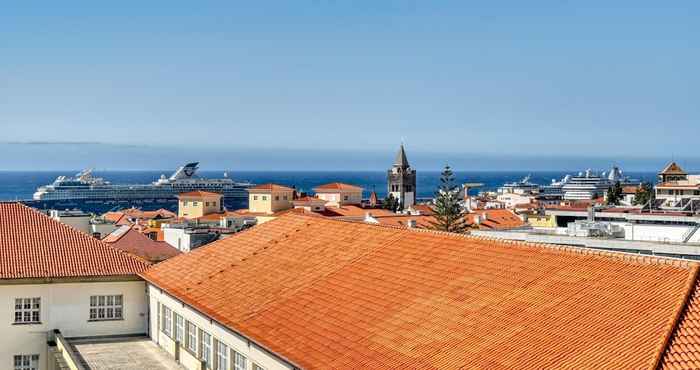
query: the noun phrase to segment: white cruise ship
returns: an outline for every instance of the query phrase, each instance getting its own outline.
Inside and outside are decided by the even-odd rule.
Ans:
[[[622,170],[617,167],[613,167],[609,173],[604,172],[600,175],[589,169],[584,172],[581,172],[577,175],[570,178],[562,187],[563,195],[563,199],[568,200],[589,200],[604,196],[608,189],[618,181],[625,185],[630,180],[622,174]]]
[[[32,206],[39,208],[77,208],[87,211],[101,211],[116,208],[134,207],[145,208],[157,208],[176,203],[176,196],[181,193],[198,190],[220,193],[224,195],[224,202],[227,207],[242,207],[247,201],[247,189],[254,185],[248,182],[236,182],[224,174],[224,178],[214,179],[199,178],[195,175],[198,168],[198,162],[192,162],[181,167],[169,177],[164,176],[150,184],[112,184],[102,178],[93,176],[91,170],[86,170],[79,173],[74,177],[59,176],[52,184],[39,187],[33,195],[34,200]]]

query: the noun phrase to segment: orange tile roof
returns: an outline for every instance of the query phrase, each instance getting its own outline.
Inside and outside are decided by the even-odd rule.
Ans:
[[[326,207],[324,211],[318,213],[324,216],[329,217],[364,217],[368,212],[374,216],[394,216],[397,214],[391,211],[379,208],[364,208],[354,205],[345,205],[338,207]]]
[[[321,185],[314,188],[314,192],[320,192],[335,191],[342,190],[357,191],[361,191],[364,189],[357,186],[339,182],[330,183]]]
[[[162,241],[155,241],[147,237],[130,226],[124,226],[105,237],[102,241],[110,245],[114,248],[127,252],[145,260],[154,263],[162,261],[175,256],[181,254],[179,250]]]
[[[655,369],[698,272],[698,263],[568,247],[527,244],[420,230],[401,229],[290,214],[166,261],[141,274],[144,278],[225,326],[231,328],[303,369]]]
[[[180,193],[177,197],[219,197],[223,196],[222,194],[213,192],[209,192],[197,190],[198,191],[192,191],[184,193]]]
[[[700,293],[700,281],[695,287],[693,294],[690,297],[684,313],[679,322],[678,327],[670,341],[670,345],[664,355],[662,364],[659,368],[662,370],[695,370],[700,369]]]
[[[435,222],[435,218],[431,215],[405,215],[383,216],[372,216],[382,225],[394,226],[399,227],[407,227],[410,220],[415,221],[417,228],[432,229],[433,227],[432,222]]]
[[[658,174],[665,175],[687,175],[687,173],[675,162],[671,162]]]
[[[254,187],[248,189],[249,192],[276,191],[294,191],[295,189],[285,186],[277,184],[269,183],[266,184],[258,185]]]
[[[16,203],[0,203],[0,279],[107,276],[122,275],[133,275],[146,269],[147,263],[129,254],[111,247],[92,237],[69,226],[59,222],[29,207]]]
[[[512,211],[505,209],[488,209],[484,210],[478,210],[473,213],[466,215],[467,222],[471,224],[476,224],[476,216],[485,215],[486,219],[481,221],[479,224],[479,229],[499,230],[503,230],[519,228],[524,226],[527,224]]]

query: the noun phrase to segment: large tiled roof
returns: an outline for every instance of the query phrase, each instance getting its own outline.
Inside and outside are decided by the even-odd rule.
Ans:
[[[660,173],[660,174],[665,175],[687,175],[687,173],[675,162],[670,162]]]
[[[671,339],[670,345],[663,359],[661,370],[695,370],[700,369],[700,289],[696,286],[682,317],[677,329]]]
[[[429,231],[411,230],[290,214],[159,264],[141,276],[208,316],[304,369],[457,369],[653,369],[661,359],[697,274],[698,265],[692,262],[565,247],[535,245],[501,241]]]
[[[133,275],[146,269],[147,263],[129,254],[113,248],[90,236],[69,226],[59,222],[33,209],[18,203],[0,203],[0,279],[107,276],[124,275]]]

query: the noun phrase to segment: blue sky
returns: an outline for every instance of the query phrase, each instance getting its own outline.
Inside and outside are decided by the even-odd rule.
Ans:
[[[559,154],[609,158],[696,158],[700,127],[700,105],[697,100],[700,83],[700,2],[618,1],[489,1],[317,1],[194,2],[190,1],[48,2],[39,5],[28,2],[5,3],[0,14],[0,110],[1,142],[83,141],[142,146],[187,147],[223,153],[239,150],[299,150],[311,148],[328,153],[393,153],[402,137],[415,155],[426,155],[541,156],[545,160]]]

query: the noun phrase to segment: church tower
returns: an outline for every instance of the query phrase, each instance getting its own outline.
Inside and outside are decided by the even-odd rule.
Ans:
[[[401,144],[392,168],[388,170],[387,178],[388,188],[388,193],[398,200],[402,208],[406,209],[416,204],[416,173],[410,166],[405,153],[403,144]]]

